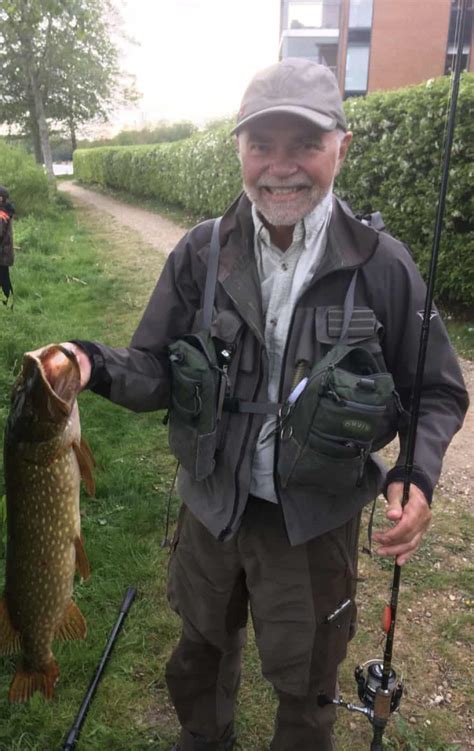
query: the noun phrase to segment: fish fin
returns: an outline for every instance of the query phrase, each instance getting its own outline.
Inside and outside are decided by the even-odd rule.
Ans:
[[[87,635],[87,625],[84,617],[76,604],[71,600],[68,605],[62,620],[56,630],[55,636],[60,639],[67,641],[81,639],[85,639]]]
[[[0,602],[0,655],[10,655],[15,653],[21,651],[21,644],[20,635],[13,625],[9,613],[6,601],[7,600],[3,599]]]
[[[92,472],[95,462],[90,448],[85,440],[81,438],[80,443],[76,441],[73,443],[73,447],[79,466],[81,478],[83,479],[88,494],[92,496],[95,494],[95,484]]]
[[[80,443],[76,442],[73,443],[73,447],[79,465],[81,477],[85,484],[88,494],[92,496],[95,494],[95,483],[93,477],[92,471],[95,466],[95,461],[91,450],[85,439],[81,437]]]
[[[82,534],[81,537],[76,537],[74,541],[76,556],[76,570],[84,580],[90,579],[90,567],[86,553],[84,548]]]
[[[36,691],[40,691],[48,701],[53,698],[54,688],[59,676],[59,668],[55,660],[52,660],[48,666],[44,671],[29,671],[22,667],[18,668],[9,690],[8,699],[10,703],[23,703],[29,700]]]

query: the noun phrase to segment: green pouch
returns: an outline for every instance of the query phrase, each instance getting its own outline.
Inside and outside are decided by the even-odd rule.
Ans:
[[[169,346],[169,355],[171,371],[171,399],[169,411],[169,444],[172,452],[184,468],[197,480],[203,480],[213,472],[215,464],[216,436],[221,383],[221,371],[218,366],[215,348],[209,330],[183,337]]]
[[[336,494],[354,487],[362,482],[365,463],[381,427],[387,408],[395,398],[395,387],[391,373],[381,372],[373,355],[361,346],[339,343],[313,368],[303,391],[294,403],[283,406],[280,430],[280,443],[278,469],[282,486],[297,484],[314,486]]]

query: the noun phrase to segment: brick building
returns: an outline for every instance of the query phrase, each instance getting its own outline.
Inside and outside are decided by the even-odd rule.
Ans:
[[[280,57],[306,57],[328,65],[335,73],[344,96],[362,95],[375,90],[396,88],[418,83],[450,72],[454,51],[458,0],[281,0],[281,20]],[[472,3],[468,15],[463,44],[463,67],[474,73]]]

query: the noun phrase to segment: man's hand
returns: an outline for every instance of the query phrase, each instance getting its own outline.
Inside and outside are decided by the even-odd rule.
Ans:
[[[76,356],[79,365],[80,371],[81,389],[84,389],[87,385],[90,379],[92,367],[91,366],[91,362],[86,352],[77,345],[70,342],[65,342],[60,345],[73,352]]]
[[[430,523],[432,514],[424,493],[416,485],[411,485],[408,501],[402,509],[403,482],[392,482],[387,489],[388,504],[385,518],[394,523],[390,529],[374,533],[373,538],[382,545],[375,551],[381,556],[396,556],[396,563],[401,566],[413,555],[421,544],[422,538]]]

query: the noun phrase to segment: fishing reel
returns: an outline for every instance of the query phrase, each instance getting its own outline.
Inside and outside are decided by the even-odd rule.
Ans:
[[[377,659],[372,659],[355,668],[354,676],[357,684],[357,689],[359,698],[365,707],[373,711],[376,703],[377,692],[382,690],[383,662]],[[403,686],[402,679],[398,680],[395,670],[392,667],[390,670],[387,691],[390,696],[390,713],[396,712],[399,707],[403,691]]]
[[[359,698],[363,706],[359,706],[339,699],[331,699],[323,694],[318,697],[318,702],[321,707],[330,704],[343,707],[353,712],[357,712],[365,715],[371,723],[382,719],[386,721],[391,713],[398,710],[403,692],[403,682],[397,678],[395,670],[391,667],[387,690],[382,689],[383,669],[383,661],[378,659],[372,659],[356,667],[354,673]]]

